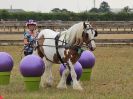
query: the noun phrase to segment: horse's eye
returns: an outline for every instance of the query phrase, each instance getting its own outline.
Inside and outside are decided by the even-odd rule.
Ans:
[[[86,36],[88,36],[88,33],[86,33]]]
[[[98,35],[98,33],[95,29],[95,33],[94,37],[97,37]]]
[[[88,33],[83,32],[82,34],[82,38],[83,36],[87,38],[88,38]]]
[[[85,33],[85,37],[88,38],[88,33]]]

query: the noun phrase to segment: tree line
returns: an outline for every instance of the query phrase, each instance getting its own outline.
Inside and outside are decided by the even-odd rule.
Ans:
[[[48,13],[34,12],[17,12],[13,13],[9,12],[6,10],[0,10],[0,19],[7,20],[15,20],[15,19],[20,21],[24,21],[30,19],[38,20],[39,21],[50,20],[54,20],[71,21],[87,21],[85,20],[94,21],[132,21],[133,19],[133,13],[131,13],[131,9],[127,6],[122,9],[123,10],[118,13],[115,13],[111,12],[110,7],[107,2],[105,2],[103,1],[100,5],[100,7],[98,8],[92,8],[92,9],[88,11],[84,11],[79,13],[71,12],[73,11],[68,11],[67,9],[63,9],[55,8]]]

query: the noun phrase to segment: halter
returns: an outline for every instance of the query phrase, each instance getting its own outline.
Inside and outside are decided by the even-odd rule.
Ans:
[[[87,28],[84,28],[84,30],[82,34],[83,36],[83,33],[88,34],[86,31],[89,30],[91,30],[91,33],[93,33],[92,29],[93,30],[94,30],[90,25],[91,24],[85,24],[90,26],[88,27],[90,28],[85,27]],[[88,43],[92,42],[90,41],[95,41],[95,39],[90,39]]]

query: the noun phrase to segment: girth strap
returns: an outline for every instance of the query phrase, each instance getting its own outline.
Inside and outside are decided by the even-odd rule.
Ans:
[[[59,53],[58,48],[58,42],[60,37],[59,33],[55,38],[55,42],[56,52],[59,59],[61,63],[65,66],[64,62]]]

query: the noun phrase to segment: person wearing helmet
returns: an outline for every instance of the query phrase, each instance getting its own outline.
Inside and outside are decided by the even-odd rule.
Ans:
[[[36,42],[35,37],[36,39],[37,33],[36,29],[37,23],[33,20],[28,20],[26,23],[27,28],[28,28],[24,33],[24,55],[26,56],[32,54],[33,52],[34,44],[35,46]]]

